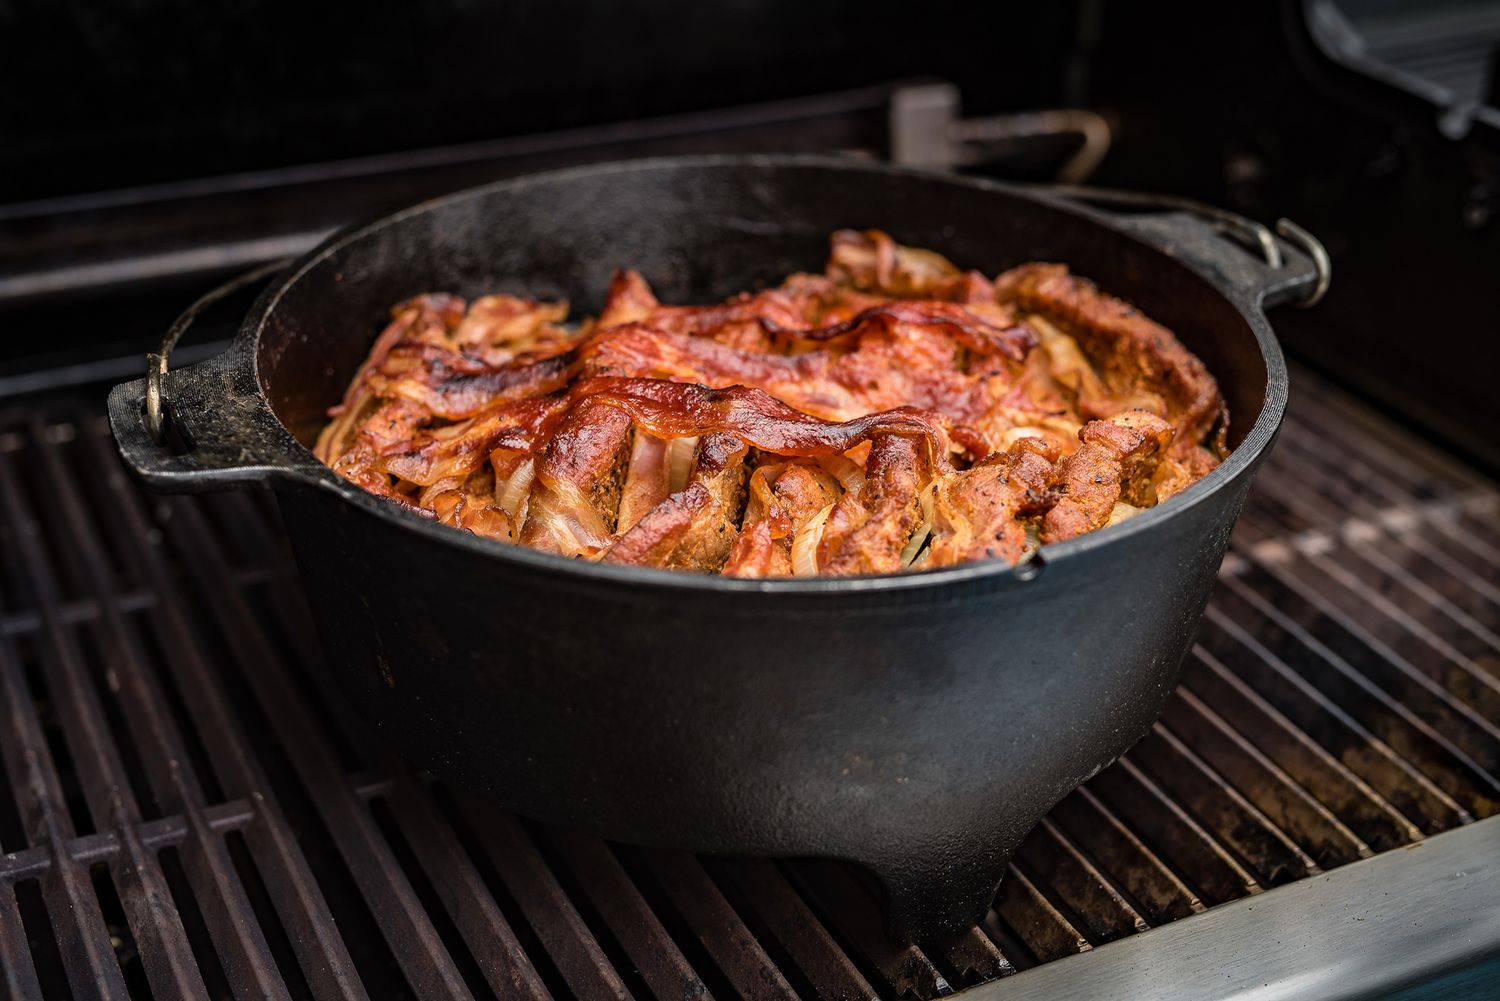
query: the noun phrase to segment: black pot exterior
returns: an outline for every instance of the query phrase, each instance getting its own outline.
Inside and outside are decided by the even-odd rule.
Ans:
[[[919,593],[831,592],[786,599],[773,591],[724,593],[600,584],[565,573],[543,575],[458,546],[436,546],[326,494],[285,495],[280,501],[329,661],[357,708],[408,758],[526,815],[626,841],[732,855],[847,858],[871,869],[888,890],[890,928],[899,937],[925,937],[971,924],[988,906],[1011,852],[1052,805],[1127,749],[1149,729],[1173,688],[1244,494],[1247,477],[1175,518],[1170,539],[1138,534],[1106,558],[1063,559],[1027,582],[1009,574],[951,582]]]
[[[254,445],[240,471],[207,445],[198,457],[151,457],[139,434],[139,384],[116,389],[111,414],[127,460],[157,487],[194,489],[252,478],[298,485],[279,498],[330,668],[365,717],[406,757],[524,814],[626,841],[725,854],[845,858],[870,868],[888,889],[890,931],[906,939],[956,930],[983,915],[1013,849],[1055,802],[1147,733],[1174,685],[1252,477],[1281,420],[1286,374],[1260,308],[1266,290],[1297,284],[1259,268],[1198,223],[1112,220],[1005,187],[867,165],[787,158],[722,158],[570,171],[463,193],[334,239],[260,299],[229,362],[179,372],[172,389],[182,420],[209,446],[235,435],[214,413],[253,430]],[[567,561],[478,539],[407,515],[340,481],[301,448],[360,360],[390,303],[424,290],[562,295],[592,309],[615,266],[637,266],[668,300],[703,301],[797,269],[817,269],[828,232],[842,226],[877,227],[991,273],[1028,259],[1063,260],[1172,326],[1218,375],[1235,416],[1237,451],[1219,470],[1171,502],[1108,531],[1048,549],[1027,569],[974,565],[892,578],[749,582]],[[242,384],[252,357],[258,386]]]

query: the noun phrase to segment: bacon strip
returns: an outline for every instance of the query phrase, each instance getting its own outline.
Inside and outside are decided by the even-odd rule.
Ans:
[[[471,473],[485,463],[492,452],[501,448],[530,453],[535,450],[567,409],[567,397],[551,396],[501,403],[466,422],[411,435],[405,442],[387,444],[371,464],[384,472],[419,485],[430,485],[438,480]]]
[[[985,321],[960,304],[938,301],[895,301],[872,306],[847,319],[820,326],[805,321],[800,310],[790,304],[766,296],[750,300],[709,307],[661,307],[645,313],[638,321],[641,325],[666,332],[700,337],[718,332],[731,323],[755,323],[769,336],[816,342],[830,342],[901,323],[942,329],[970,350],[985,354],[995,353],[1019,363],[1037,343],[1036,335],[1022,324],[1009,324],[1002,328]]]
[[[568,351],[538,360],[524,359],[494,367],[445,348],[429,345],[403,345],[390,352],[384,365],[366,378],[370,390],[378,395],[405,399],[424,407],[435,416],[454,421],[471,417],[493,404],[555,392],[568,384],[577,353]]]
[[[880,433],[893,434],[926,440],[933,456],[946,457],[949,438],[946,420],[939,414],[906,406],[841,422],[828,422],[793,409],[762,390],[745,387],[711,389],[705,386],[648,379],[597,377],[578,384],[575,390],[595,402],[618,408],[655,435],[668,438],[700,435],[726,430],[755,448],[785,456],[810,456],[840,454]]]
[[[828,420],[839,421],[904,405],[913,405],[943,413],[956,422],[982,418],[997,405],[992,390],[984,380],[970,377],[952,367],[944,369],[913,358],[921,349],[906,350],[893,346],[840,354],[819,349],[789,356],[742,350],[715,341],[631,324],[611,330],[593,339],[579,355],[583,374],[668,379],[700,383],[716,389],[742,385],[762,389],[795,409]]]

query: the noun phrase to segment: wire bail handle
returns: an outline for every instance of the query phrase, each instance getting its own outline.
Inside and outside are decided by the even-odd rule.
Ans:
[[[158,351],[148,354],[144,408],[144,421],[147,432],[157,445],[165,444],[165,429],[170,413],[170,398],[167,379],[171,352],[186,331],[206,309],[223,299],[278,272],[287,266],[289,260],[279,259],[236,277],[208,292],[193,303],[176,318],[164,336]]]
[[[1278,270],[1285,265],[1280,247],[1270,228],[1238,214],[1190,199],[1168,195],[1060,184],[1044,185],[1044,189],[1061,196],[1098,204],[1180,211],[1199,217],[1236,239],[1256,248],[1269,268]],[[1315,268],[1315,281],[1293,305],[1299,308],[1311,308],[1324,297],[1331,283],[1331,260],[1323,244],[1308,231],[1290,219],[1280,218],[1275,225],[1275,232],[1309,256]]]

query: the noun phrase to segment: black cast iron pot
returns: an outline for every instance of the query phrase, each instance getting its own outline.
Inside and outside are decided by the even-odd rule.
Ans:
[[[1189,214],[1106,215],[1049,194],[853,161],[780,156],[645,161],[572,170],[507,181],[439,199],[339,235],[291,266],[262,294],[224,355],[164,377],[163,396],[178,450],[157,445],[144,420],[146,381],[116,387],[109,416],[126,462],[153,489],[189,492],[261,483],[275,487],[330,668],[357,707],[404,756],[530,817],[585,829],[616,840],[723,854],[839,858],[866,865],[887,888],[889,930],[920,938],[964,927],[984,913],[1014,847],[1057,800],[1120,755],[1148,730],[1173,687],[1253,475],[1282,422],[1287,372],[1262,307],[1307,293],[1318,277],[1309,257],[1260,231],[1272,266]],[[710,301],[800,269],[820,269],[829,232],[842,227],[876,228],[990,274],[1027,260],[1064,261],[1174,329],[1217,375],[1233,413],[1232,457],[1185,493],[1119,526],[1049,547],[1021,569],[981,563],[890,577],[755,581],[573,561],[497,543],[425,521],[354,487],[320,464],[306,448],[396,302],[426,290],[570,298],[577,314],[597,310],[614,267],[637,267],[665,301]]]

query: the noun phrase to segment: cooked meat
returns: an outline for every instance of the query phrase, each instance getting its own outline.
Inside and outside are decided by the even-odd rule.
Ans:
[[[1054,501],[1046,512],[1042,526],[1042,542],[1061,541],[1104,526],[1121,500],[1136,508],[1153,506],[1156,501],[1152,479],[1159,461],[1175,436],[1170,424],[1144,411],[1129,411],[1105,421],[1092,421],[1079,431],[1081,446],[1073,455],[1059,462],[1052,490]]]
[[[1093,283],[1070,274],[1066,266],[1055,264],[1027,264],[1002,274],[996,281],[997,295],[1053,322],[1074,340],[1098,372],[1114,399],[1101,411],[1079,413],[1082,418],[1100,418],[1112,411],[1132,407],[1156,410],[1159,416],[1171,417],[1177,432],[1175,454],[1183,456],[1213,436],[1213,446],[1223,453],[1228,409],[1205,365],[1167,330],[1126,302],[1098,291]]]
[[[354,484],[444,524],[565,556],[754,577],[873,574],[991,559],[1017,563],[1039,545],[1101,528],[1167,499],[1212,470],[1223,456],[1227,414],[1213,377],[1169,331],[1057,264],[1025,264],[991,280],[929,251],[901,246],[884,233],[834,233],[825,274],[793,274],[778,286],[708,306],[663,305],[638,272],[618,272],[599,317],[569,327],[566,305],[495,294],[466,302],[440,293],[398,304],[315,445],[317,455]]]
[[[723,567],[737,536],[744,503],[746,444],[735,435],[721,432],[702,437],[691,480],[685,489],[668,497],[622,534],[604,555],[604,561],[713,572]]]
[[[1045,510],[1050,484],[1056,472],[1056,450],[1040,438],[1021,438],[1006,453],[993,455],[967,470],[939,481],[934,502],[935,509],[928,561],[931,565],[947,565],[981,559],[1000,559],[1010,563],[1018,562],[1031,546],[1027,518]]]
[[[596,399],[585,398],[569,413],[538,458],[528,503],[529,514],[517,541],[531,547],[568,556],[596,556],[607,550],[613,535],[627,461],[631,453],[632,422],[627,414]]]
[[[793,543],[815,518],[820,525],[842,493],[840,482],[820,466],[808,461],[783,462],[778,460],[759,466],[750,478],[749,496],[740,534],[722,572],[729,575],[749,577],[788,576],[794,574]],[[818,538],[807,538],[803,547],[804,562],[815,570]]]
[[[819,572],[837,575],[889,573],[903,569],[902,553],[923,519],[919,495],[931,477],[930,463],[925,462],[916,442],[891,435],[880,435],[872,440],[862,487],[847,492],[836,502],[827,518],[819,545]]]

